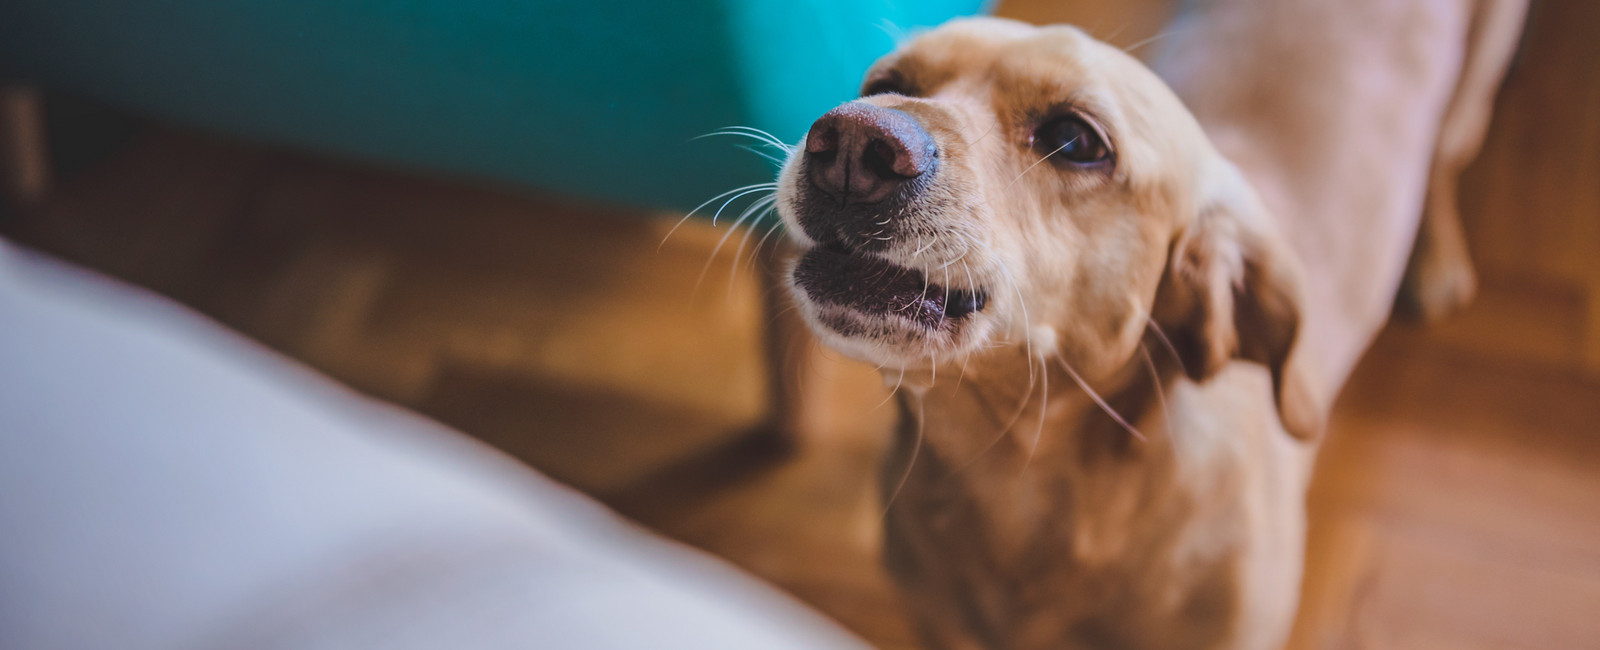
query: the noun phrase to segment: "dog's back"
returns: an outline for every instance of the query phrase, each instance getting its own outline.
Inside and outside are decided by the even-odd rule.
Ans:
[[[1326,399],[1331,397],[1388,316],[1429,199],[1434,223],[1423,224],[1422,247],[1461,244],[1433,240],[1454,225],[1453,203],[1439,200],[1454,190],[1454,176],[1475,153],[1482,138],[1492,97],[1520,29],[1527,0],[1422,0],[1417,2],[1288,0],[1266,3],[1243,0],[1190,0],[1161,40],[1154,67],[1185,101],[1219,148],[1245,172],[1280,223],[1304,266],[1308,282],[1307,349]],[[1465,264],[1464,252],[1447,262]]]

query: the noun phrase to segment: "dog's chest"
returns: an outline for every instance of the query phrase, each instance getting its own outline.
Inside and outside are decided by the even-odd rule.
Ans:
[[[959,467],[932,449],[924,449],[908,474],[899,471],[918,437],[907,431],[900,436],[898,459],[884,466],[886,488],[905,478],[886,519],[885,560],[925,626],[948,627],[941,635],[961,634],[984,647],[1214,647],[1227,635],[1239,594],[1229,541],[1194,535],[1202,517],[1208,530],[1232,515],[1226,503],[1200,503],[1180,489],[1157,459],[1104,457],[1087,464],[1080,458],[1039,457],[1022,464],[1005,452]],[[939,437],[936,421],[929,437]]]

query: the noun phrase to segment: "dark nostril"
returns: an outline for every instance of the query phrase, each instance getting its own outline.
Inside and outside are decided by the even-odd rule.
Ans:
[[[872,141],[863,152],[862,162],[869,170],[884,178],[907,177],[895,169],[898,155],[896,149],[886,141],[881,139]]]
[[[818,155],[823,154],[833,154],[837,152],[839,136],[837,128],[824,126],[820,128],[814,126],[812,130],[807,136],[805,149],[808,154]]]

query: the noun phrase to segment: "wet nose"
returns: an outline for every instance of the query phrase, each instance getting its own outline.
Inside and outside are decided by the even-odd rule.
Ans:
[[[814,123],[807,136],[805,157],[810,181],[819,189],[845,203],[875,203],[891,197],[909,181],[932,171],[937,164],[938,150],[933,138],[909,115],[901,111],[859,102],[851,102],[826,113]]]

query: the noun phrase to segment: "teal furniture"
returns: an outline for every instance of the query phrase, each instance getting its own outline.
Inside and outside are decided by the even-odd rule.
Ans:
[[[726,189],[772,178],[772,163],[736,147],[732,138],[692,138],[731,125],[756,126],[792,143],[820,113],[853,96],[863,70],[895,43],[891,34],[983,10],[983,0],[119,0],[5,0],[0,3],[0,81],[35,83],[148,115],[255,139],[395,165],[491,179],[607,202],[655,208],[687,209]]]

